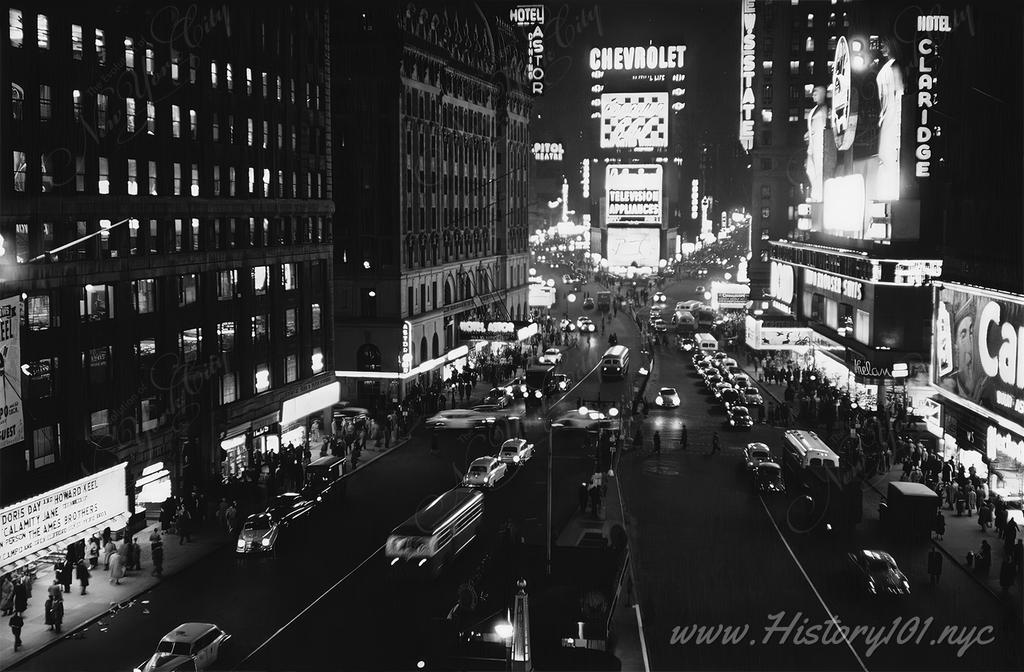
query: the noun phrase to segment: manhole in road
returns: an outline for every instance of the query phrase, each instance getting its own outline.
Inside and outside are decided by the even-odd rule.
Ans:
[[[653,463],[644,465],[644,471],[651,474],[658,475],[674,476],[679,474],[678,468],[672,465]]]

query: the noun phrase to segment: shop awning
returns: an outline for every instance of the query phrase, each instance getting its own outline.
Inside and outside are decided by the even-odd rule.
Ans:
[[[108,527],[115,531],[125,527],[130,519],[130,513],[124,512],[92,526],[82,531],[71,534],[60,540],[0,567],[0,575],[6,574],[34,563],[50,555],[57,555],[64,556],[68,545],[81,539],[89,539],[92,535],[100,536],[103,530]]]

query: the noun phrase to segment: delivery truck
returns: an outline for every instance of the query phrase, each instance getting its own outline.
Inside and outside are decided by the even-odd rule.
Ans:
[[[880,505],[879,511],[881,523],[891,533],[904,538],[929,539],[941,500],[938,494],[922,483],[893,481],[889,484],[887,497]]]

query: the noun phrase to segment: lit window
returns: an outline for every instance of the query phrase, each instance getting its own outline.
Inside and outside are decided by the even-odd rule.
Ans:
[[[298,284],[297,271],[297,265],[293,263],[287,263],[282,265],[282,288],[287,291],[296,289]]]
[[[172,193],[175,195],[181,195],[182,191],[182,182],[181,163],[173,163],[173,186]]]
[[[57,357],[50,357],[28,362],[22,367],[26,375],[29,391],[28,398],[39,400],[53,398],[55,390],[55,380],[59,361]]]
[[[813,13],[808,13],[807,16],[807,28],[813,28],[814,26],[814,17]]]
[[[237,281],[237,270],[218,271],[218,300],[232,300],[235,296]]]
[[[246,93],[250,95],[252,94],[253,74],[252,69],[247,67],[246,70]]]
[[[226,86],[229,91],[233,89],[233,80],[232,67],[230,63],[225,63],[225,76]]]
[[[76,121],[79,121],[81,117],[81,94],[80,90],[75,89],[72,94],[73,96],[73,102],[74,116]]]
[[[39,49],[49,49],[50,43],[49,38],[48,17],[42,13],[37,16],[37,43]]]
[[[180,106],[171,104],[171,109],[172,131],[172,136],[176,138],[180,138]]]
[[[237,374],[232,372],[221,375],[221,404],[226,404],[234,402],[237,398]]]
[[[83,321],[99,321],[114,318],[113,297],[113,287],[108,285],[94,285],[90,284],[84,286],[80,295],[80,315]]]
[[[285,310],[285,319],[284,338],[293,338],[296,334],[296,309],[291,308]]]
[[[179,331],[179,352],[184,362],[193,362],[198,359],[202,332],[201,328],[197,327]]]
[[[794,75],[798,74],[799,70],[800,62],[797,60],[791,60],[789,63],[790,71],[790,75]]]
[[[311,331],[319,331],[321,327],[321,306],[318,302],[311,305]]]
[[[74,60],[82,60],[83,52],[83,31],[82,26],[73,24],[72,27],[72,42],[73,56]]]
[[[188,56],[188,67],[189,83],[195,84],[197,80],[197,76],[199,68],[199,60],[197,55],[193,53]]]
[[[217,65],[216,61],[211,61],[210,66],[210,79],[211,87],[215,89],[218,85]]]
[[[270,389],[271,383],[271,378],[269,369],[266,363],[261,363],[256,366],[254,378],[255,389],[257,393],[261,393]]]
[[[282,86],[282,79],[279,75],[276,78],[276,97],[278,101],[282,100],[283,87]]]
[[[807,37],[805,44],[805,52],[814,52],[815,45],[813,37]]]
[[[158,428],[164,420],[164,416],[162,414],[159,400],[155,397],[148,397],[141,400],[140,405],[140,410],[141,428],[143,432],[149,431]]]
[[[197,112],[193,109],[189,109],[189,132],[191,139],[195,140],[197,136]]]
[[[52,116],[52,91],[50,85],[40,84],[39,90],[40,92],[40,118],[43,120],[49,120]]]
[[[37,469],[56,462],[59,451],[60,443],[60,424],[38,428],[33,430],[30,468]]]
[[[170,53],[170,73],[173,81],[178,81],[180,76],[180,56],[177,50],[172,47]]]
[[[285,362],[285,383],[290,383],[295,381],[298,376],[298,371],[297,354],[286,355]]]
[[[248,118],[247,121],[247,143],[249,146],[253,146],[254,140],[254,122],[252,118]]]
[[[769,60],[764,60],[766,61],[762,61],[762,69],[765,75],[771,75],[773,68],[773,61]]]
[[[153,102],[147,101],[146,105],[147,109],[147,134],[151,135],[155,135],[155,105]]]
[[[99,166],[98,173],[98,192],[101,194],[110,194],[109,169],[109,160],[104,157],[99,157],[98,162]]]
[[[105,35],[103,30],[99,29],[95,29],[95,47],[98,63],[103,64],[106,58]]]
[[[184,306],[192,304],[196,302],[198,294],[198,290],[199,278],[198,274],[185,274],[179,276],[179,306]]]
[[[127,161],[128,170],[127,193],[130,195],[138,195],[137,168],[137,160],[130,158]]]
[[[235,331],[235,321],[227,321],[219,323],[217,328],[218,334],[219,347],[222,352],[228,352],[232,351],[234,347]]]
[[[150,47],[146,47],[146,63],[145,67],[147,74],[154,75],[154,50]]]
[[[322,349],[319,347],[313,348],[311,359],[311,369],[314,374],[319,373],[324,370],[325,364]]]
[[[148,191],[150,195],[157,195],[157,166],[155,161],[148,161],[148,173],[147,177],[148,181]]]
[[[181,219],[174,219],[174,250],[177,252],[182,250],[184,231],[182,221]]]
[[[190,192],[191,196],[196,197],[200,196],[199,179],[199,175],[198,164],[191,164],[191,177]]]
[[[136,107],[134,98],[128,98],[125,100],[126,104],[126,123],[127,131],[131,133],[135,132],[135,125]]]
[[[156,298],[157,294],[156,285],[156,279],[152,278],[147,278],[133,281],[133,302],[136,313],[141,314],[153,313],[156,309]]]
[[[109,102],[107,94],[97,94],[96,99],[96,109],[97,113],[96,117],[97,129],[99,135],[103,137],[106,133],[107,123],[107,115]]]
[[[252,276],[254,293],[257,295],[266,295],[269,285],[269,266],[257,266],[252,269]]]
[[[814,88],[814,84],[805,84],[804,88],[804,92],[805,96],[810,97],[811,97]]]
[[[9,38],[12,47],[19,48],[23,47],[24,40],[23,17],[21,10],[15,9],[9,9]]]
[[[11,93],[12,115],[15,120],[23,120],[24,116],[24,106],[25,96],[23,88],[17,84],[12,83]]]
[[[761,114],[763,123],[771,123],[773,116],[773,111],[769,109],[762,109]]]
[[[262,95],[265,99],[268,95],[268,73],[262,71],[261,76],[262,91]]]
[[[215,196],[221,195],[221,168],[218,164],[213,167],[213,192]]]
[[[34,296],[29,296],[27,300],[26,315],[27,326],[30,331],[39,331],[60,326],[60,321],[57,315],[53,312],[49,295],[38,295]]]
[[[126,69],[134,69],[134,46],[133,39],[129,37],[124,38],[125,60]]]

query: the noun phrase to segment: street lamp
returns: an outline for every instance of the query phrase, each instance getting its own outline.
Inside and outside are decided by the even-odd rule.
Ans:
[[[506,655],[505,660],[505,665],[507,671],[511,666],[511,652],[512,644],[511,640],[514,633],[514,626],[506,619],[495,624],[493,632],[504,641]]]
[[[553,463],[553,433],[556,428],[560,429],[566,427],[562,423],[554,422],[549,426],[549,436],[547,470],[546,534],[546,575],[551,576],[552,556],[552,485]]]

